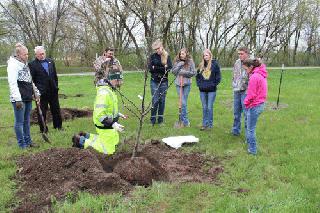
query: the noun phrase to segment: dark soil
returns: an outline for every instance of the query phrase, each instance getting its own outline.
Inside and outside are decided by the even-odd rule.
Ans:
[[[158,181],[181,182],[202,182],[217,183],[217,175],[224,171],[218,159],[197,153],[185,153],[175,149],[170,148],[160,143],[154,143],[141,146],[143,148],[138,152],[138,156],[132,159],[130,153],[118,153],[112,156],[108,156],[98,153],[91,149],[82,150],[75,148],[55,148],[47,150],[43,152],[21,157],[17,161],[18,168],[16,179],[21,185],[17,193],[18,198],[22,201],[19,206],[14,212],[36,212],[49,210],[54,196],[57,200],[63,200],[67,194],[74,193],[78,191],[87,191],[94,194],[121,192],[125,194],[131,190],[134,185],[140,185],[147,186],[151,185],[154,180]]]
[[[61,108],[61,113],[62,119],[63,121],[81,117],[92,117],[93,110],[81,110],[73,108]],[[33,124],[38,124],[38,115],[36,109],[33,109],[31,113],[31,119],[30,123]],[[47,113],[46,122],[48,123],[52,121],[52,116],[50,110],[48,109]]]

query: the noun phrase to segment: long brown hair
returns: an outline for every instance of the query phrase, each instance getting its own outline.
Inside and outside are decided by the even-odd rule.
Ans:
[[[177,62],[182,60],[180,58],[181,52],[185,52],[186,54],[186,60],[185,58],[184,68],[186,68],[190,66],[190,61],[192,61],[192,59],[190,55],[188,50],[186,48],[182,48],[179,52],[175,58],[174,62],[176,63]]]

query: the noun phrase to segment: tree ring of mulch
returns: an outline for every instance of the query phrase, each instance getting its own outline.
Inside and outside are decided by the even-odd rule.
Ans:
[[[61,108],[60,110],[62,119],[63,121],[70,120],[77,118],[84,117],[92,117],[93,111],[91,110],[84,110],[73,108]],[[33,124],[38,124],[38,117],[37,110],[35,109],[33,109],[31,113],[31,118],[30,123]],[[50,110],[48,109],[46,117],[46,122],[48,123],[52,121],[52,116]]]
[[[34,211],[33,212],[44,211],[50,209],[52,204],[50,199],[63,200],[68,194],[80,191],[85,191],[95,194],[106,194],[118,192],[125,194],[131,191],[134,185],[150,186],[152,181],[185,182],[207,182],[217,184],[219,183],[218,176],[224,170],[219,159],[202,154],[196,153],[185,153],[179,150],[173,149],[159,142],[142,145],[136,157],[132,158],[130,153],[126,152],[122,152],[109,156],[98,153],[92,149],[81,150],[76,148],[54,148],[41,152],[20,157],[17,161],[17,168],[16,179],[20,186],[17,192],[17,196],[21,201],[18,207],[13,211],[18,212]]]

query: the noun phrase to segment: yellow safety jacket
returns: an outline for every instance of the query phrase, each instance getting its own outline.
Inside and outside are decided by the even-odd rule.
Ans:
[[[101,153],[108,154],[114,154],[116,145],[119,143],[119,135],[117,131],[112,128],[112,123],[118,120],[119,115],[118,106],[118,100],[116,95],[113,91],[110,86],[106,85],[102,86],[96,86],[97,93],[94,104],[93,121],[96,127],[97,135],[91,133],[89,139],[86,139],[84,143],[84,149],[90,146],[96,150]],[[107,118],[108,122],[101,123]]]
[[[89,147],[89,146],[101,153],[110,155],[114,153],[116,149],[115,149],[117,144],[119,143],[119,135],[117,131],[113,129],[99,129],[98,135],[94,134],[90,134],[90,137],[84,141],[84,147],[85,149]]]
[[[116,95],[109,86],[105,85],[106,86],[98,86],[96,87],[97,93],[94,105],[93,117],[93,121],[96,127],[99,128],[111,128],[112,122],[117,121],[119,116],[117,95],[116,97]],[[106,126],[101,122],[107,118],[110,119],[110,126]]]

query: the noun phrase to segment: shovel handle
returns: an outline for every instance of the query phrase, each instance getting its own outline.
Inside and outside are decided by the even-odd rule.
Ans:
[[[181,110],[182,106],[182,99],[183,85],[183,76],[178,76],[180,77],[179,81],[180,79],[180,87],[179,102],[179,110]]]

